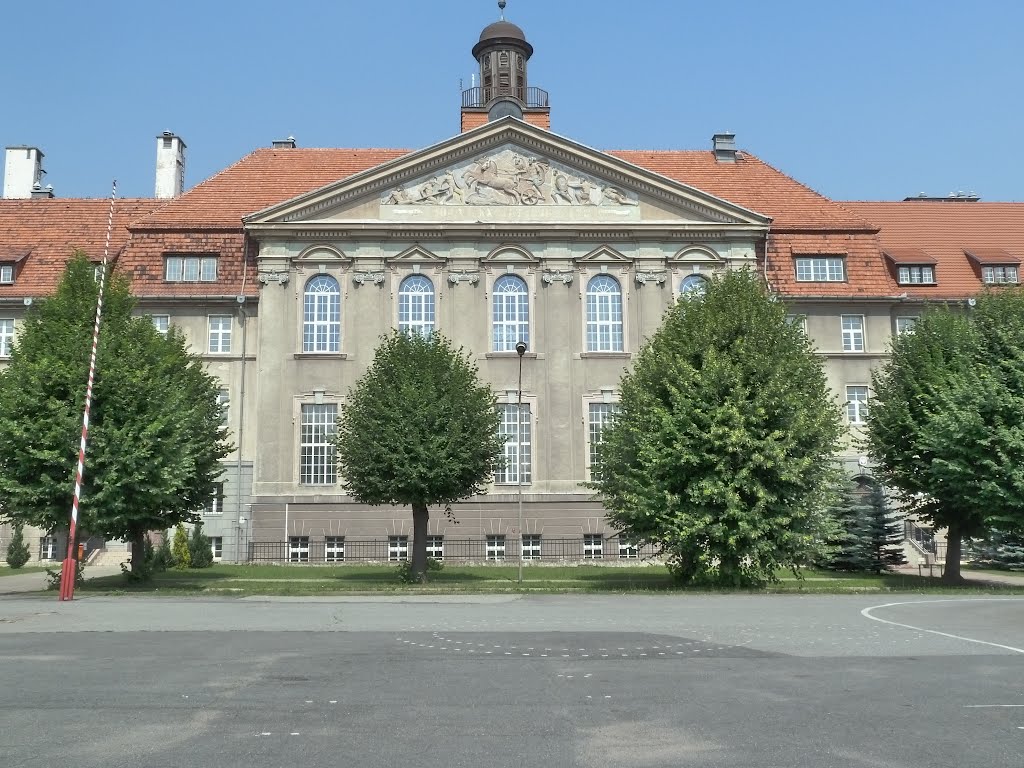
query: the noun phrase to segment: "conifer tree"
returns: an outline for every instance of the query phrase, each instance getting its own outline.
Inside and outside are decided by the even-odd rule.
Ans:
[[[24,538],[23,531],[23,524],[17,522],[12,525],[13,530],[12,537],[7,549],[6,558],[7,563],[11,568],[16,569],[23,567],[29,560],[31,556],[30,549]]]

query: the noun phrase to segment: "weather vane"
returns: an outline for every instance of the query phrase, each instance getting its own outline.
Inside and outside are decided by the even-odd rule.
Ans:
[[[500,20],[504,21],[504,10],[506,6],[506,0],[498,0],[498,5],[500,12]]]

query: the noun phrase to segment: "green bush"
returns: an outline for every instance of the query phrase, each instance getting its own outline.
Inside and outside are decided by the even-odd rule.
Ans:
[[[47,580],[47,590],[55,591],[59,590],[60,586],[62,571],[62,566],[57,568],[46,568]],[[75,588],[84,586],[84,573],[85,565],[80,561],[76,561],[76,565]]]
[[[413,572],[411,560],[404,560],[396,569],[399,581],[407,584],[420,583],[420,581]],[[426,572],[439,572],[443,570],[443,564],[439,561],[433,558],[427,558],[426,567]]]
[[[195,523],[188,546],[190,558],[190,568],[205,568],[213,565],[213,557],[210,539],[202,531],[202,521]]]
[[[179,523],[176,527],[171,548],[174,568],[182,570],[189,568],[191,564],[191,558],[188,535],[183,525]]]
[[[162,540],[160,546],[154,550],[152,554],[151,564],[153,572],[164,572],[169,567],[173,567],[173,555],[171,549],[171,543],[170,536],[168,531],[163,531]]]
[[[13,569],[20,568],[26,564],[30,558],[30,550],[28,545],[24,540],[22,523],[15,523],[13,527],[13,535],[8,547],[6,558],[8,565]]]

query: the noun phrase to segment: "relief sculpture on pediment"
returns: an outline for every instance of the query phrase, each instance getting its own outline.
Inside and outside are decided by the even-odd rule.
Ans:
[[[403,205],[532,206],[536,205],[573,206],[638,206],[639,202],[633,194],[538,157],[528,157],[513,149],[505,149],[480,157],[458,168],[450,168],[439,174],[389,191],[380,201],[385,205]]]

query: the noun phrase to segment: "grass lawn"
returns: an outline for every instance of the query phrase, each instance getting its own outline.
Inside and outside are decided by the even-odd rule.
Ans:
[[[431,572],[429,585],[408,585],[398,582],[396,566],[369,565],[323,566],[239,565],[219,564],[203,570],[169,571],[157,574],[149,583],[131,583],[120,575],[91,578],[78,591],[93,594],[254,595],[315,596],[354,594],[534,593],[600,592],[617,593],[692,593],[734,591],[675,586],[664,566],[609,567],[605,566],[531,566],[524,568],[523,585],[518,585],[516,566],[447,566],[441,572]],[[989,592],[1024,594],[1024,586],[970,584],[961,588],[939,585],[938,579],[904,574],[849,574],[806,570],[798,581],[789,571],[779,571],[779,582],[760,590],[737,590],[750,593],[816,593],[917,592],[966,593]]]
[[[5,566],[0,567],[0,577],[9,576],[13,576],[36,573],[42,572],[46,570],[46,567],[42,566],[26,566],[16,569]]]

